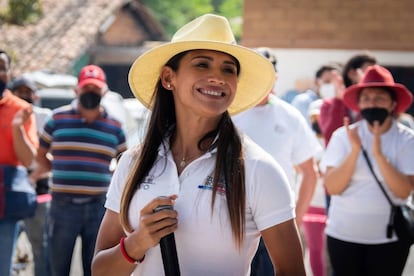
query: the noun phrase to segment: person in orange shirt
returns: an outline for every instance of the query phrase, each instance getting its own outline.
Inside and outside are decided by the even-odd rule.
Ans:
[[[23,100],[13,95],[6,87],[10,77],[11,57],[4,51],[0,50],[0,125],[1,129],[0,134],[0,143],[1,147],[0,154],[0,191],[4,191],[3,174],[3,170],[5,166],[23,166],[27,168],[31,165],[35,158],[38,145],[38,139],[35,120],[31,105]],[[5,218],[4,209],[0,214],[0,275],[11,275],[11,270],[12,258],[18,232],[17,219]],[[0,193],[0,205],[4,206],[4,193]]]

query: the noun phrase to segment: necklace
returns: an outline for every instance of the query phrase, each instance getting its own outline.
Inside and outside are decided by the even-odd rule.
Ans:
[[[186,162],[185,157],[183,157],[179,165],[182,170],[186,165]]]
[[[199,154],[195,155],[187,159],[186,159],[184,155],[179,164],[181,170],[182,169],[185,167],[186,167],[188,161],[189,162],[195,159],[198,155]]]
[[[195,154],[197,155],[194,155],[189,158],[186,158],[184,155],[178,165],[180,170],[184,169],[188,163],[189,162],[193,160],[198,156],[199,156],[199,154]]]

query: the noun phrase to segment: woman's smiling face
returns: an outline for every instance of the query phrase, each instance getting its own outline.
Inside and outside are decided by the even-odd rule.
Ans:
[[[175,72],[170,69],[170,81],[174,96],[174,99],[177,111],[181,108],[189,109],[201,115],[214,116],[220,115],[226,111],[234,99],[237,87],[238,75],[238,62],[231,56],[225,53],[209,50],[193,50],[185,54],[181,60],[177,71]]]

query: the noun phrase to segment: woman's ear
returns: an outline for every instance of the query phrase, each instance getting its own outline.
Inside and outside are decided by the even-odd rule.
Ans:
[[[174,72],[173,71],[170,67],[166,66],[164,66],[161,71],[160,77],[162,85],[165,89],[169,90],[173,90],[172,77]]]

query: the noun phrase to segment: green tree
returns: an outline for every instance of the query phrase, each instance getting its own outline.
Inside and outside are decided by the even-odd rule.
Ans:
[[[176,30],[189,21],[205,13],[213,13],[222,15],[229,18],[236,36],[240,38],[241,24],[240,20],[232,20],[235,19],[240,19],[242,14],[242,8],[243,0],[179,0],[170,1],[162,0],[141,0],[153,13],[155,17],[161,24],[168,35],[172,36]]]
[[[42,14],[41,4],[39,0],[9,0],[7,5],[8,9],[6,12],[2,12],[1,17],[8,22],[14,24],[22,25],[34,22],[39,19]]]

